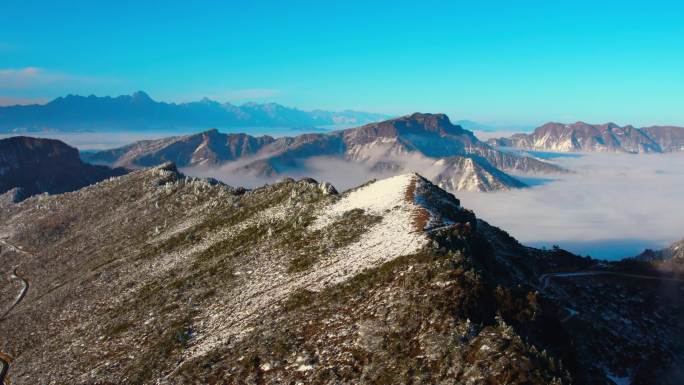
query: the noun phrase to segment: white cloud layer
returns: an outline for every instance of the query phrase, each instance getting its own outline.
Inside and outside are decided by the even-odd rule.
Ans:
[[[557,158],[557,162],[576,171],[576,173],[530,189],[492,193],[457,193],[464,206],[473,209],[479,217],[507,231],[521,242],[537,246],[557,244],[571,251],[600,258],[614,259],[639,253],[646,247],[662,247],[684,237],[684,153],[639,155],[615,154],[588,154],[578,158]]]
[[[251,188],[274,182],[285,177],[301,178],[308,177],[321,181],[331,182],[338,190],[342,191],[362,184],[372,179],[383,179],[394,175],[396,173],[371,171],[368,167],[362,164],[331,157],[314,157],[309,159],[298,169],[273,177],[258,177],[236,172],[241,167],[258,159],[254,158],[229,163],[219,167],[206,168],[199,166],[180,170],[189,175],[200,177],[213,177],[230,185]]]

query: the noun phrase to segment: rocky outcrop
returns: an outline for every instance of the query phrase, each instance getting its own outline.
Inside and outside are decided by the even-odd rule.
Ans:
[[[650,137],[653,141],[657,143],[661,152],[669,152],[684,151],[684,127],[670,126],[652,126],[639,129]]]
[[[32,195],[42,193],[56,194],[75,190],[110,177],[122,175],[128,171],[121,168],[114,169],[104,166],[95,166],[82,162],[76,149],[56,140],[26,137],[19,136],[0,140],[0,194],[16,188],[20,189],[20,193],[13,194],[14,200],[19,200]]]
[[[496,191],[527,187],[525,184],[492,166],[488,163],[482,162],[477,162],[473,157],[447,157],[436,161],[436,165],[445,167],[439,173],[432,177],[432,180],[440,187],[448,191]]]
[[[657,126],[641,128],[636,128],[630,125],[621,127],[613,123],[594,125],[581,122],[570,124],[548,123],[535,129],[532,134],[515,134],[508,138],[489,139],[488,143],[493,146],[508,147],[533,150],[567,152],[614,152],[637,153],[655,153],[679,151],[684,150],[684,127],[664,126]]]
[[[639,255],[633,258],[634,259],[641,262],[645,262],[653,265],[662,270],[684,273],[684,239],[676,242],[663,249],[657,250],[647,249]]]

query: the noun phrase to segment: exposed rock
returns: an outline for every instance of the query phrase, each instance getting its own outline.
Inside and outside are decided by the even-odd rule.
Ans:
[[[328,195],[334,195],[338,194],[338,193],[334,186],[328,182],[324,182],[319,184],[319,188],[323,194]]]
[[[56,140],[18,136],[4,139],[0,139],[0,194],[16,188],[20,189],[21,194],[14,194],[12,200],[20,200],[32,195],[46,192],[52,194],[72,191],[108,178],[125,174],[127,170],[119,168],[114,169],[104,166],[95,166],[82,162],[76,149]]]
[[[655,153],[679,151],[684,151],[684,127],[664,126],[657,126],[638,128],[629,125],[621,127],[613,123],[594,125],[581,122],[572,124],[548,123],[535,129],[532,134],[515,134],[508,138],[489,139],[488,143],[493,146],[510,147],[533,150],[567,152],[584,151],[640,153]]]
[[[684,238],[682,240],[675,242],[666,248],[659,250],[654,250],[648,249],[634,258],[636,260],[651,263],[661,269],[671,271],[684,272]]]
[[[28,196],[23,189],[19,187],[15,187],[1,194],[0,195],[0,206],[3,206],[14,203],[17,203],[29,197]]]

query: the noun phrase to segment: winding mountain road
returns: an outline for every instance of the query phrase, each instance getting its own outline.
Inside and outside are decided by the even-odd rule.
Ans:
[[[608,275],[640,279],[664,281],[684,282],[684,279],[657,276],[615,272],[596,270],[589,270],[587,271],[563,272],[549,273],[543,274],[539,277],[540,287],[539,286],[540,291],[544,291],[548,289],[552,278],[566,278],[601,275]],[[579,314],[579,312],[573,309],[565,307],[565,309],[569,314],[561,320],[562,324],[575,316]]]
[[[596,270],[590,270],[588,271],[562,272],[552,273],[547,273],[540,276],[539,280],[541,284],[540,290],[543,291],[547,289],[550,283],[551,278],[561,278],[574,277],[598,275],[609,275],[633,278],[642,279],[665,281],[684,282],[684,279],[663,277],[659,276],[624,273]]]
[[[12,304],[0,316],[0,320],[4,319],[24,298],[29,288],[29,283],[27,279],[19,274],[17,270],[19,266],[19,264],[13,268],[10,278],[15,280],[19,280],[22,286],[21,290],[15,298]],[[13,358],[0,350],[0,384],[4,385],[7,373],[8,372]],[[0,243],[14,251],[34,258],[35,255],[29,252],[23,250],[19,247],[0,238]]]
[[[29,286],[28,280],[18,274],[17,271],[18,265],[12,271],[10,278],[15,280],[19,280],[22,286],[19,292],[14,301],[10,306],[1,316],[0,314],[0,320],[4,319],[11,311],[15,307],[19,304],[26,294],[28,290]]]

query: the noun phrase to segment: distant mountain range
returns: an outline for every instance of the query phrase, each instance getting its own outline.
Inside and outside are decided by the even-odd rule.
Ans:
[[[532,134],[519,133],[507,138],[493,138],[488,141],[489,145],[533,150],[567,152],[613,152],[636,153],[658,153],[684,151],[684,127],[668,126],[655,126],[640,128],[636,128],[630,125],[621,127],[613,123],[594,125],[581,122],[577,122],[572,124],[548,123],[536,128]]]
[[[57,140],[25,137],[20,136],[0,140],[0,194],[7,194],[6,200],[18,201],[33,195],[45,192],[54,194],[77,190],[83,187],[113,176],[119,176],[128,172],[122,168],[111,169],[105,166],[97,166],[85,163],[80,158],[77,150]]]
[[[371,172],[394,174],[411,170],[423,172],[441,187],[450,190],[488,191],[524,187],[523,183],[504,172],[565,172],[562,168],[539,159],[500,151],[477,139],[471,132],[451,123],[445,114],[416,114],[325,134],[316,133],[275,139],[269,136],[256,137],[245,134],[223,134],[214,129],[198,134],[141,141],[122,147],[87,155],[87,160],[96,163],[127,167],[147,167],[171,161],[182,167],[211,167],[228,164],[232,165],[232,171],[238,174],[263,177],[285,175],[294,170],[306,171],[308,161],[322,157],[332,158],[363,166]]]
[[[145,93],[140,91],[133,94],[114,97],[81,96],[73,95],[58,98],[44,105],[23,105],[0,107],[0,132],[30,132],[50,130],[73,131],[159,130],[164,129],[193,129],[211,127],[223,128],[234,127],[273,127],[296,128],[330,125],[357,125],[388,118],[388,115],[347,110],[339,112],[334,112],[321,110],[305,111],[272,103],[263,104],[249,103],[238,106],[228,103],[221,103],[207,99],[199,101],[179,104],[159,102],[152,99]]]

